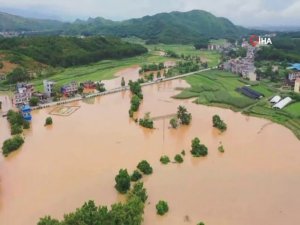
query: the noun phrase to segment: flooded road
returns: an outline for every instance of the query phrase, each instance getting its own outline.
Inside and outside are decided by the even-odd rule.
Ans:
[[[298,225],[300,220],[299,208],[300,202],[298,195],[300,188],[300,143],[288,129],[263,119],[247,117],[229,110],[193,104],[189,101],[176,100],[169,97],[176,94],[175,88],[188,86],[183,80],[175,80],[143,88],[144,100],[140,109],[140,117],[146,112],[151,112],[151,116],[161,116],[175,113],[178,105],[185,105],[192,114],[193,118],[191,126],[180,128],[176,130],[169,129],[169,120],[155,120],[155,130],[151,131],[141,128],[128,118],[128,112],[130,105],[130,93],[126,92],[95,98],[94,101],[74,103],[79,109],[69,117],[53,116],[53,127],[44,127],[45,119],[52,108],[45,109],[33,112],[32,128],[25,133],[25,143],[22,148],[5,159],[0,157],[0,225],[34,225],[44,215],[62,218],[63,214],[74,210],[90,199],[95,200],[97,204],[108,205],[122,199],[114,189],[114,178],[120,168],[127,168],[132,171],[140,160],[147,159],[153,167],[154,174],[143,179],[149,195],[149,204],[146,205],[144,225],[173,225],[196,224],[202,220],[206,224],[229,225],[242,225],[265,224],[280,225],[284,224]],[[207,157],[199,159],[192,158],[189,152],[191,141],[194,137],[199,137],[202,142],[207,145],[209,153]],[[161,165],[158,158],[163,155],[168,155],[172,158],[185,148],[187,154],[182,165],[173,164]],[[220,134],[212,126],[211,118],[215,114],[219,114],[228,125],[228,129],[224,134]],[[170,211],[165,217],[156,216],[155,204],[162,199],[169,203]],[[10,135],[6,119],[0,118],[0,143]],[[217,149],[221,141],[224,145],[225,153],[219,153]]]

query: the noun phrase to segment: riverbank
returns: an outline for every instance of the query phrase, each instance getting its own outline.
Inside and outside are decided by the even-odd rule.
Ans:
[[[185,99],[196,98],[194,103],[231,109],[236,112],[240,112],[247,115],[264,118],[284,126],[291,130],[295,134],[298,139],[300,139],[300,117],[294,113],[294,110],[289,110],[293,105],[292,103],[283,110],[279,110],[273,109],[271,104],[267,100],[276,94],[280,94],[278,90],[269,87],[265,84],[261,82],[259,83],[254,83],[251,88],[265,95],[264,99],[258,100],[253,100],[237,92],[236,89],[248,84],[235,75],[230,73],[216,70],[205,72],[200,75],[196,74],[184,79],[192,86],[184,90],[174,98],[181,99]],[[294,104],[298,104],[296,101]]]

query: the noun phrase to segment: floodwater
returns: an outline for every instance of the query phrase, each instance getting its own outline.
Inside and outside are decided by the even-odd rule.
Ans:
[[[44,215],[62,218],[63,214],[74,210],[90,199],[95,200],[97,204],[107,205],[122,200],[114,188],[114,178],[120,168],[127,168],[131,172],[140,160],[147,159],[154,168],[154,173],[144,178],[149,197],[145,210],[145,218],[144,225],[173,225],[196,224],[202,220],[207,224],[230,225],[242,225],[265,224],[280,225],[284,224],[298,225],[300,220],[299,208],[300,204],[300,141],[287,129],[263,119],[247,117],[229,110],[198,105],[186,100],[177,100],[169,98],[178,92],[173,89],[188,86],[183,80],[174,80],[169,82],[161,83],[143,88],[144,100],[140,110],[140,117],[146,112],[151,112],[151,116],[161,116],[175,113],[178,105],[185,105],[193,115],[192,125],[175,130],[169,129],[169,119],[155,121],[155,130],[143,129],[129,119],[130,96],[129,92],[118,93],[99,97],[89,102],[77,102],[73,104],[81,107],[75,113],[68,117],[53,116],[54,125],[50,127],[44,127],[44,122],[51,108],[33,112],[32,128],[25,133],[26,140],[22,148],[7,158],[0,158],[0,225],[34,225]],[[191,140],[198,136],[209,149],[208,157],[197,159],[189,154]],[[176,164],[162,165],[159,161],[160,156],[167,155],[173,158],[179,152],[186,150],[185,162],[180,165]],[[211,119],[214,114],[218,114],[227,122],[228,130],[222,135],[212,127]],[[161,198],[169,203],[170,212],[165,216],[156,216],[155,205]],[[0,143],[9,136],[8,124],[5,119],[0,118]],[[221,141],[226,153],[219,153],[217,149]]]

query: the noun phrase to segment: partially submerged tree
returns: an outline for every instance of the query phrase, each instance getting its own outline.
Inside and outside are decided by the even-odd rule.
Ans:
[[[130,180],[131,180],[129,175],[127,171],[127,169],[122,169],[118,172],[120,173],[115,177],[116,184],[115,187],[118,192],[122,194],[125,194],[130,188]]]
[[[200,143],[200,139],[196,137],[192,141],[192,146],[191,153],[194,157],[198,157],[205,156],[208,154],[208,150],[206,146]]]

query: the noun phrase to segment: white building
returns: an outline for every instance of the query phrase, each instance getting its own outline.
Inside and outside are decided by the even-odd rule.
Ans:
[[[54,92],[54,90],[55,82],[46,80],[43,80],[44,91],[48,97],[52,97],[51,96]]]
[[[281,97],[279,96],[275,96],[269,101],[272,103],[278,103],[281,99]]]
[[[295,80],[294,91],[294,92],[299,93],[300,93],[300,78],[298,78]]]
[[[290,97],[287,97],[285,98],[273,106],[273,108],[282,109],[289,104],[292,100]]]

